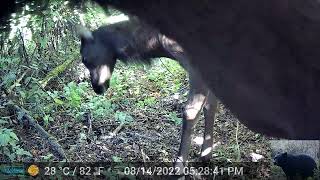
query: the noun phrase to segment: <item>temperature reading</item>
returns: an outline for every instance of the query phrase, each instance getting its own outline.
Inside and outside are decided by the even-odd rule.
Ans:
[[[91,172],[91,167],[80,167],[80,175],[82,176],[86,175],[84,176],[90,176],[91,175],[90,170]]]
[[[56,167],[45,167],[45,176],[51,176],[56,174]]]

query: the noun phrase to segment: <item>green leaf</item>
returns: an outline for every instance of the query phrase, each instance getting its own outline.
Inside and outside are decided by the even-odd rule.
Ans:
[[[41,38],[43,39],[39,39],[40,44],[41,48],[45,48],[48,41],[47,38]]]
[[[112,155],[112,160],[115,162],[122,162],[122,161],[121,157],[113,156]]]
[[[30,153],[27,151],[26,151],[23,149],[19,147],[18,146],[15,150],[15,153],[20,156],[24,155],[31,156],[32,156],[31,153]]]
[[[84,142],[87,138],[87,137],[85,133],[80,133],[79,136],[80,136],[79,139],[80,142]]]
[[[14,132],[9,132],[9,135],[16,140],[19,140],[17,136]]]
[[[7,134],[0,134],[0,146],[7,146],[9,143],[11,139],[9,135]]]
[[[5,120],[0,119],[0,124],[6,124],[9,123]]]
[[[63,101],[57,98],[54,98],[54,102],[59,105],[63,105],[65,103]]]
[[[9,145],[12,147],[15,147],[17,144],[18,143],[17,140],[12,139],[9,141]]]
[[[9,87],[16,79],[16,74],[14,72],[10,72],[6,74],[2,79],[3,83],[2,81],[1,86],[4,85],[7,87]]]
[[[177,116],[176,112],[171,112],[169,115],[169,119],[175,123],[175,125],[178,125],[182,123],[182,118],[177,117]]]
[[[54,155],[50,153],[45,156],[43,156],[41,157],[45,160],[48,160],[52,158],[53,156],[54,158]]]
[[[23,91],[19,91],[20,95],[22,98],[23,99],[27,98],[26,97],[26,93]]]
[[[49,124],[49,120],[50,116],[49,115],[45,115],[43,119],[46,126],[47,125]]]
[[[121,123],[128,123],[133,121],[134,120],[132,116],[124,112],[118,111],[115,113],[115,119]]]
[[[9,158],[11,161],[14,161],[16,157],[17,156],[13,153],[8,152],[10,153],[5,153]]]
[[[32,77],[28,77],[24,80],[24,84],[27,84],[31,81]]]

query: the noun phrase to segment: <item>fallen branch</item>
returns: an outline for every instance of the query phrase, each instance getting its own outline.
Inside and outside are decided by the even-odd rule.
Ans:
[[[49,143],[50,147],[50,148],[54,153],[60,160],[66,159],[66,156],[61,146],[55,138],[49,134],[38,124],[36,120],[35,120],[29,115],[27,113],[24,109],[12,104],[13,108],[19,113],[17,114],[22,113],[22,115],[20,115],[21,119],[20,121],[22,121],[23,125],[32,126],[36,131],[40,133],[41,137]]]
[[[143,148],[139,146],[140,150],[143,160],[144,164],[145,163],[150,160],[150,159],[144,152]]]
[[[43,89],[46,86],[50,80],[56,77],[67,69],[76,59],[70,59],[66,61],[62,64],[58,66],[48,73],[46,77],[43,80],[39,81],[39,83]]]
[[[120,124],[114,131],[109,134],[112,136],[113,136],[117,135],[120,130],[122,129],[125,124],[126,123],[120,123]]]
[[[115,128],[113,132],[109,132],[109,135],[105,136],[100,137],[103,139],[107,139],[112,138],[117,135],[120,130],[124,127],[125,123],[120,123],[120,124],[116,129]]]

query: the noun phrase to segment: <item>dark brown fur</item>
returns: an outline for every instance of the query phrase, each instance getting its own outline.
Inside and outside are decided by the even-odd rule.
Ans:
[[[159,33],[158,31],[134,18],[130,19],[132,20],[101,27],[92,32],[84,29],[79,30],[81,41],[81,54],[85,65],[89,70],[93,89],[98,94],[102,94],[109,86],[109,80],[112,76],[107,76],[107,78],[102,78],[107,74],[112,74],[113,69],[117,59],[127,62],[141,61],[145,63],[150,63],[151,58],[168,57],[176,60],[189,72],[190,86],[190,90],[187,102],[183,114],[183,124],[182,129],[181,142],[177,160],[178,166],[183,166],[182,162],[187,161],[191,139],[192,129],[203,108],[205,120],[204,142],[202,148],[202,157],[207,160],[211,157],[213,141],[213,126],[217,102],[216,98],[203,81],[199,74],[194,71],[188,63],[190,58],[184,51],[182,47],[174,41]]]
[[[191,56],[190,63],[195,70],[202,74],[206,83],[222,102],[238,117],[240,121],[252,130],[271,136],[292,139],[320,139],[320,122],[319,118],[320,96],[320,10],[318,1],[280,0],[257,1],[253,0],[227,0],[223,1],[217,0],[206,1],[188,0],[163,0],[159,1],[147,0],[138,0],[133,2],[129,0],[119,0],[115,1],[97,0],[104,6],[110,5],[135,15],[157,28],[164,34],[175,39]]]

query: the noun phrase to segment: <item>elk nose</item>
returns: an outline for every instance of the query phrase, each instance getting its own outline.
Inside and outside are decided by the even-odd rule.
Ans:
[[[96,94],[102,95],[105,91],[104,87],[102,86],[93,86],[93,89]]]
[[[103,90],[99,89],[95,89],[95,93],[99,95],[102,95],[104,93]]]

